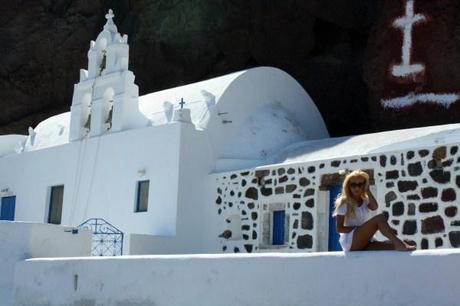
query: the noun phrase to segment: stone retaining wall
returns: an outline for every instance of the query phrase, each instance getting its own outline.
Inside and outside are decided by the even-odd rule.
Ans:
[[[293,251],[316,251],[324,249],[324,241],[319,241],[319,232],[327,230],[318,226],[327,227],[328,220],[319,220],[329,216],[327,197],[322,197],[331,185],[340,184],[343,177],[343,170],[363,169],[371,175],[371,182],[376,188],[376,197],[381,211],[387,216],[390,224],[397,232],[400,237],[414,241],[419,249],[446,247],[460,247],[460,219],[458,215],[457,193],[460,189],[460,157],[458,145],[436,147],[369,155],[365,156],[297,164],[277,165],[255,169],[222,174],[216,176],[216,211],[222,222],[222,231],[218,234],[223,252],[247,252],[262,251],[266,248]],[[272,205],[282,205],[286,213],[286,245],[273,247],[266,243],[270,234],[270,213]]]

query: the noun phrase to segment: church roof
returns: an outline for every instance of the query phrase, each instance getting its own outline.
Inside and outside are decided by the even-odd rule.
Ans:
[[[216,142],[215,147],[225,147],[223,141],[229,142],[230,148],[223,148],[227,160],[242,159],[260,160],[259,156],[252,153],[256,147],[269,155],[280,146],[278,142],[283,141],[283,145],[308,139],[316,139],[329,137],[324,123],[315,105],[298,83],[287,74],[279,69],[268,67],[258,67],[195,83],[155,92],[139,97],[139,111],[149,120],[145,127],[165,125],[171,122],[173,112],[181,107],[180,100],[185,101],[184,108],[190,109],[192,122],[198,130],[210,130],[212,141]],[[0,156],[16,152],[31,151],[69,143],[70,111],[49,118],[41,122],[33,129],[29,129],[29,137],[24,136],[13,141],[0,138]],[[245,153],[242,146],[246,146],[249,151]],[[230,123],[225,125],[225,119]]]
[[[151,125],[159,125],[166,124],[170,120],[168,112],[168,105],[170,105],[175,109],[180,108],[179,102],[184,99],[184,108],[190,109],[192,121],[198,129],[205,129],[207,125],[209,117],[209,111],[219,100],[222,95],[228,87],[235,79],[247,71],[241,71],[220,77],[186,85],[168,89],[152,93],[139,97],[139,109],[150,121]]]
[[[397,130],[361,135],[332,138],[302,142],[291,145],[271,158],[270,162],[274,164],[299,163],[350,157],[400,151],[409,150],[416,150],[422,148],[451,144],[460,142],[460,124],[443,125]]]
[[[23,135],[1,135],[0,138],[0,157],[4,155],[10,154],[15,152],[15,148],[20,146],[20,144],[27,140],[27,136]]]
[[[156,126],[166,124],[171,120],[168,114],[168,110],[164,107],[165,102],[171,103],[174,109],[180,108],[179,103],[182,97],[185,101],[184,108],[190,109],[193,122],[198,129],[205,129],[209,116],[209,109],[208,105],[216,104],[219,98],[232,81],[246,71],[239,72],[208,80],[173,88],[152,93],[139,97],[139,109],[150,121],[150,125]],[[20,151],[20,142],[26,140],[25,144],[24,151],[31,151],[69,143],[70,112],[66,112],[58,115],[53,116],[39,123],[34,130],[34,135],[28,137],[20,135],[22,137],[13,139],[0,138],[0,152],[0,156],[16,151]]]

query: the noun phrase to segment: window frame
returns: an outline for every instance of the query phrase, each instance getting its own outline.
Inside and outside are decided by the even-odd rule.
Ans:
[[[65,187],[62,183],[61,185],[56,185],[50,186],[48,205],[48,214],[46,219],[48,224],[53,224],[60,225],[62,222],[62,217],[64,198]],[[52,209],[56,207],[54,202],[53,201],[53,196],[56,191],[57,188],[62,188],[62,198],[60,202],[60,212],[59,216],[58,223],[54,220],[50,219],[52,218]]]
[[[149,198],[150,184],[150,180],[146,179],[148,180],[143,180],[137,181],[136,188],[136,192],[135,203],[134,212],[137,213],[147,212],[148,210]],[[141,202],[141,189],[146,187],[141,187],[145,184],[147,184],[146,199],[145,208],[140,206]]]
[[[266,252],[272,250],[283,249],[287,249],[289,246],[289,240],[293,229],[291,227],[291,215],[296,215],[291,213],[290,209],[291,203],[283,201],[277,201],[275,202],[262,204],[260,210],[261,221],[261,225],[259,239],[259,251]],[[285,211],[284,232],[284,244],[273,244],[273,216],[275,211]]]

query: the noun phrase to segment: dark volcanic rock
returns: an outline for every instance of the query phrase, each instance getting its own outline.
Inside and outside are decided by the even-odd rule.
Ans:
[[[392,212],[393,216],[401,216],[404,212],[404,203],[400,202],[397,202],[393,204],[392,208]]]
[[[422,197],[425,198],[432,198],[437,196],[438,194],[438,189],[433,187],[426,187],[421,190],[422,192]]]
[[[422,231],[421,229],[422,234],[429,234],[443,232],[445,229],[444,223],[442,217],[438,216],[434,216],[434,217],[427,218],[422,220]]]
[[[104,16],[109,7],[114,10],[116,23],[120,32],[129,35],[131,67],[142,94],[193,82],[256,66],[274,66],[286,71],[299,81],[316,103],[332,136],[356,134],[375,131],[456,122],[460,121],[460,103],[455,103],[448,109],[432,104],[419,104],[397,111],[383,108],[380,102],[384,98],[397,97],[412,92],[432,92],[447,93],[460,91],[460,52],[459,18],[460,2],[456,0],[416,1],[415,12],[428,16],[428,21],[414,26],[412,61],[426,65],[426,73],[414,82],[402,82],[389,77],[390,66],[401,61],[402,31],[391,26],[393,20],[405,13],[403,1],[328,0],[247,1],[205,0],[175,1],[85,0],[43,1],[4,1],[0,18],[0,101],[2,108],[0,115],[0,133],[26,133],[27,128],[50,116],[70,109],[73,85],[78,80],[79,68],[86,68],[89,40],[95,39],[105,21]]]
[[[416,233],[417,231],[417,221],[415,220],[408,220],[404,222],[403,229],[403,234],[406,235],[412,235]]]
[[[311,235],[305,234],[307,235],[302,235],[297,238],[297,247],[300,249],[312,248],[313,243],[313,239]]]
[[[308,212],[302,212],[302,220],[301,225],[302,229],[310,230],[313,229],[313,225],[314,221],[312,214]]]
[[[449,239],[452,247],[456,248],[460,247],[460,231],[453,231],[449,233]]]
[[[173,1],[86,0],[64,1],[43,0],[22,2],[13,1],[2,3],[2,15],[0,19],[0,98],[2,109],[0,116],[0,133],[26,133],[27,128],[50,116],[70,109],[73,86],[78,80],[79,69],[86,67],[89,42],[97,36],[105,22],[104,15],[110,7],[114,10],[116,23],[120,32],[129,36],[131,69],[142,94],[193,82],[256,66],[273,66],[283,69],[298,79],[316,102],[325,119],[332,135],[354,134],[367,130],[366,103],[367,90],[362,73],[370,26],[379,5],[369,1],[320,0],[300,1],[209,1],[205,0]],[[359,126],[348,122],[362,122]]]

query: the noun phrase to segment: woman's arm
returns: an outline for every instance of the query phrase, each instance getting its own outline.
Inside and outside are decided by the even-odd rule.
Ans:
[[[345,219],[344,215],[337,215],[336,218],[336,231],[339,233],[348,233],[352,231],[355,227],[345,226],[344,225],[344,219]]]
[[[378,204],[375,198],[370,190],[370,188],[367,189],[367,193],[369,197],[368,209],[369,208],[371,210],[377,210],[378,206]]]

